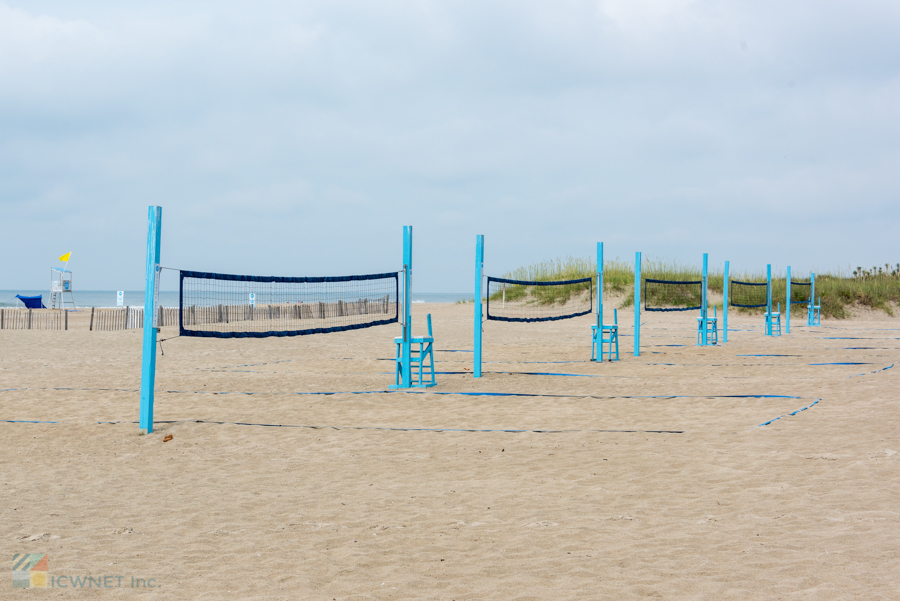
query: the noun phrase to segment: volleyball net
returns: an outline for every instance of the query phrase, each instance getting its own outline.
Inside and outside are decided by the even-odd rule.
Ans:
[[[501,278],[487,277],[486,316],[488,320],[515,322],[535,322],[567,319],[591,313],[593,305],[593,279],[589,277],[580,279],[561,281],[526,281]]]
[[[644,305],[644,311],[684,311],[701,309],[703,300],[702,280],[692,281],[679,281],[652,279],[644,279],[643,293]]]
[[[800,304],[804,305],[809,304],[811,293],[811,281],[805,281],[807,282],[791,280],[791,298],[790,300],[791,304]]]
[[[179,298],[179,329],[182,336],[231,338],[246,337],[292,336],[352,330],[399,322],[399,273],[325,277],[282,277],[221,274],[181,270],[180,275]]]
[[[729,289],[729,304],[735,307],[752,308],[767,307],[768,301],[768,282],[744,282],[731,279]]]

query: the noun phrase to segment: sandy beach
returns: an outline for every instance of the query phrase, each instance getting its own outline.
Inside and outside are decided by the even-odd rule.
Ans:
[[[795,316],[790,335],[764,337],[762,316],[731,314],[728,344],[697,348],[695,313],[643,314],[641,357],[632,356],[631,313],[621,310],[621,362],[590,363],[590,316],[540,324],[485,323],[484,378],[474,380],[472,370],[472,305],[412,304],[414,333],[424,333],[426,312],[433,316],[438,386],[427,390],[392,391],[395,325],[326,335],[260,339],[178,338],[175,328],[163,328],[156,389],[156,432],[142,437],[138,431],[141,331],[88,332],[85,313],[72,315],[68,331],[0,331],[0,422],[2,463],[0,539],[8,561],[15,553],[48,553],[52,590],[28,592],[0,583],[0,599],[36,598],[295,599],[879,599],[900,599],[900,408],[897,395],[900,319],[874,312],[812,328]],[[89,591],[72,583],[85,575],[120,584]]]

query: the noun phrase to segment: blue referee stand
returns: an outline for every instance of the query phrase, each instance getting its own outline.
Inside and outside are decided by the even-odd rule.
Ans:
[[[710,318],[708,315],[708,253],[703,253],[703,260],[702,279],[701,302],[701,315],[698,319],[698,345],[704,346],[709,345],[716,345],[718,342],[718,330],[717,309],[714,309],[714,317]]]
[[[767,305],[765,317],[765,334],[768,336],[781,336],[781,320],[780,301],[778,304],[778,311],[772,311],[772,305],[773,301],[772,296],[772,283],[771,264],[767,264]],[[788,305],[788,310],[791,308]]]
[[[603,362],[604,349],[609,361],[619,361],[619,346],[617,316],[617,310],[614,309],[614,324],[603,324],[603,242],[597,242],[597,296],[598,300],[597,311],[597,323],[592,326],[592,348],[591,361]],[[615,353],[615,359],[613,359],[613,349]]]
[[[153,432],[153,419],[157,336],[158,332],[157,323],[158,312],[156,308],[158,297],[161,227],[161,206],[150,206],[148,212],[148,224],[143,335],[139,428],[142,434],[149,434]]]
[[[395,384],[388,387],[392,389],[402,389],[414,387],[421,387],[426,388],[436,385],[434,370],[433,341],[430,313],[427,318],[428,336],[413,337],[412,333],[410,309],[411,294],[412,246],[412,226],[403,226],[403,305],[402,336],[394,339],[397,347],[395,377]],[[414,383],[412,369],[414,363],[418,366],[417,382]],[[430,369],[430,380],[423,380],[423,372],[426,366]],[[418,345],[417,349],[413,349],[413,345]]]
[[[811,273],[810,280],[810,299],[808,307],[808,326],[821,326],[820,316],[821,304],[821,297],[816,304],[815,289],[815,273]]]

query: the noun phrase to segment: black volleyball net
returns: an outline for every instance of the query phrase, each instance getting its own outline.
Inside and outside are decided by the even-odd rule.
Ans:
[[[809,304],[811,293],[811,281],[799,281],[791,280],[791,298],[790,300],[791,304],[800,304],[804,305]]]
[[[729,287],[729,303],[731,306],[748,308],[767,307],[768,297],[768,283],[764,281],[762,282],[746,282],[734,280],[730,280]]]
[[[335,332],[369,327],[397,322],[399,317],[399,273],[325,277],[281,277],[220,274],[181,270],[179,293],[179,327],[181,336],[218,337],[223,338],[244,337],[291,336]]]
[[[662,280],[649,278],[644,280],[643,293],[644,311],[684,311],[701,309],[703,300],[702,280],[689,281]]]
[[[580,279],[561,281],[527,281],[487,277],[487,287],[486,316],[488,320],[516,322],[534,322],[567,319],[591,313],[593,304],[593,279],[589,277]]]

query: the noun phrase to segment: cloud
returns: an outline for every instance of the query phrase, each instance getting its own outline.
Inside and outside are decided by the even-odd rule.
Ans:
[[[398,269],[401,225],[416,226],[417,290],[469,290],[474,233],[487,234],[487,270],[496,274],[529,262],[569,255],[591,256],[594,242],[606,239],[608,256],[644,254],[696,262],[702,252],[750,266],[791,263],[796,268],[891,261],[898,224],[900,62],[894,41],[900,12],[893,3],[755,3],[683,1],[351,2],[137,2],[117,5],[95,2],[8,2],[0,5],[0,203],[4,216],[0,253],[19,258],[0,273],[0,288],[43,286],[46,262],[71,249],[82,288],[138,288],[142,285],[146,205],[163,205],[163,262],[190,269],[313,275]],[[40,252],[20,251],[40,239]]]

